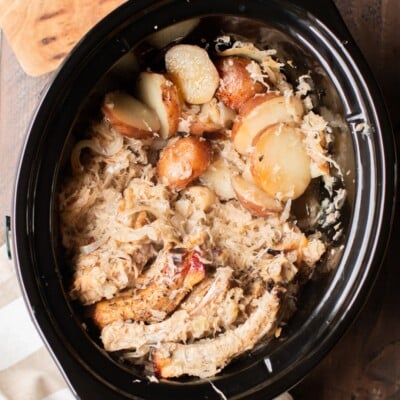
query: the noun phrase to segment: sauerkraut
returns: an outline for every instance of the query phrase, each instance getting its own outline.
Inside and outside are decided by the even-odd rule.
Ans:
[[[172,377],[187,374],[208,378],[218,372],[233,358],[250,349],[257,343],[279,334],[281,321],[295,311],[295,298],[300,284],[310,277],[326,250],[323,235],[317,231],[307,235],[297,225],[291,210],[293,200],[272,199],[275,208],[262,207],[247,193],[239,193],[232,188],[231,177],[241,176],[259,196],[263,197],[253,179],[250,155],[237,150],[232,139],[232,123],[247,116],[230,108],[216,96],[201,106],[190,104],[180,97],[178,130],[168,137],[160,138],[156,132],[140,132],[141,138],[126,134],[135,130],[119,130],[121,121],[117,124],[109,109],[102,119],[92,125],[88,136],[76,143],[71,154],[71,173],[63,179],[58,198],[62,243],[71,261],[73,275],[69,296],[87,307],[99,327],[105,349],[112,352],[122,350],[125,358],[148,367],[150,358],[153,371],[161,377]],[[217,50],[213,57],[244,57],[252,62],[247,66],[248,78],[262,84],[258,91],[286,97],[294,96],[304,102],[304,111],[299,120],[281,121],[295,127],[309,156],[311,179],[329,179],[332,156],[327,152],[328,126],[324,119],[309,108],[309,101],[305,99],[305,80],[301,79],[296,92],[281,71],[282,64],[274,58],[274,50],[259,50],[252,43],[236,42],[228,49],[224,40],[224,51]],[[160,157],[183,137],[192,137],[208,146],[212,159],[196,176],[179,169],[179,156],[175,174],[185,174],[191,178],[177,188],[172,185],[170,176],[164,176],[159,166]],[[228,353],[220,347],[226,341],[231,349]],[[338,211],[340,207],[325,205]],[[204,349],[214,354],[203,354]]]

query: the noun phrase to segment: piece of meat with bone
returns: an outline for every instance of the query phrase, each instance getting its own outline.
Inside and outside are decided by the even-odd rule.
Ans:
[[[184,302],[179,310],[175,311],[169,318],[161,322],[149,325],[139,322],[129,322],[117,321],[103,328],[101,336],[106,351],[115,351],[125,349],[134,350],[139,357],[151,350],[149,346],[159,343],[180,341],[185,342],[189,339],[196,339],[210,335],[214,335],[224,329],[228,329],[237,318],[239,311],[239,303],[243,296],[243,290],[238,287],[231,287],[233,270],[229,267],[222,267],[217,269],[215,274],[207,278],[197,286]]]
[[[148,279],[143,279],[143,287],[139,287],[121,292],[121,294],[109,300],[104,300],[95,304],[92,310],[92,317],[97,326],[101,328],[115,321],[122,320],[131,320],[149,322],[159,321],[163,319],[177,308],[186,295],[192,290],[194,286],[203,280],[206,274],[204,265],[201,260],[200,251],[183,249],[171,249],[156,260],[157,268],[150,268]]]
[[[284,289],[275,287],[271,292],[266,291],[259,299],[255,300],[256,308],[244,323],[234,329],[229,330],[217,337],[212,339],[203,339],[192,344],[162,343],[152,352],[152,358],[155,370],[158,376],[164,378],[170,378],[185,375],[196,376],[202,378],[212,377],[216,374],[230,362],[233,358],[254,347],[257,342],[264,337],[273,335],[279,322],[278,313],[280,309],[280,298],[283,293]]]

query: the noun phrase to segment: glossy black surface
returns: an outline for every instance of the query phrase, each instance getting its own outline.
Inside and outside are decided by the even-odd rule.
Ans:
[[[311,70],[321,89],[329,94],[321,101],[341,115],[351,128],[338,141],[336,152],[343,168],[351,167],[354,174],[346,178],[346,186],[349,191],[348,207],[350,216],[346,228],[346,245],[336,271],[308,285],[302,297],[300,310],[291,321],[282,341],[274,341],[237,360],[212,381],[229,398],[269,399],[295,384],[318,362],[340,337],[359,311],[373,283],[383,257],[390,228],[394,202],[395,160],[392,132],[380,95],[365,64],[333,5],[328,1],[322,6],[306,0],[287,1],[221,0],[210,2],[203,0],[171,1],[149,1],[129,2],[113,13],[89,33],[62,66],[43,98],[33,121],[20,164],[14,199],[13,228],[14,244],[20,279],[29,308],[37,326],[75,392],[83,399],[103,398],[108,399],[208,399],[219,398],[207,381],[191,379],[151,383],[117,363],[99,347],[88,332],[83,329],[66,296],[64,282],[67,267],[58,242],[55,196],[60,170],[74,132],[81,122],[80,111],[91,113],[102,94],[121,78],[115,65],[122,56],[132,52],[140,63],[148,52],[143,45],[145,38],[155,31],[180,21],[195,17],[201,19],[197,31],[207,39],[224,32],[233,32],[262,45],[275,41],[283,56],[291,55],[300,70]],[[371,128],[371,134],[365,135],[355,131],[355,125],[366,120]]]

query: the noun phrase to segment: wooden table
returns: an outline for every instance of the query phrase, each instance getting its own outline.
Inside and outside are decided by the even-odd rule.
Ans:
[[[367,303],[359,317],[338,344],[317,368],[296,387],[291,390],[296,400],[351,400],[363,400],[400,399],[400,320],[399,316],[400,300],[400,277],[398,265],[399,261],[400,237],[399,210],[397,210],[396,221],[387,256],[382,271]],[[400,0],[336,0],[337,5],[349,27],[371,66],[384,92],[397,135],[400,131],[400,20]],[[38,101],[41,92],[53,75],[51,74],[37,78],[31,78],[24,74],[4,37],[3,36],[0,55],[0,216],[10,215],[13,184],[19,156],[32,113]],[[4,231],[0,228],[0,244],[4,242]]]

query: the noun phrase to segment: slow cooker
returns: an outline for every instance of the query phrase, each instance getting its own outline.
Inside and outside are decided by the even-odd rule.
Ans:
[[[364,60],[352,39],[333,3],[328,0],[317,2],[309,0],[164,0],[158,1],[140,0],[128,2],[109,15],[83,38],[57,72],[42,98],[30,126],[17,173],[12,216],[13,248],[20,282],[26,303],[37,328],[74,394],[81,399],[220,399],[208,380],[196,379],[161,380],[157,383],[149,381],[134,370],[119,363],[103,350],[98,341],[85,326],[68,298],[65,280],[69,273],[59,240],[55,199],[59,179],[71,148],[71,139],[83,124],[85,116],[92,115],[98,107],[99,99],[109,90],[131,82],[135,69],[145,61],[158,62],[157,55],[148,44],[156,31],[168,46],[169,42],[210,40],[218,35],[233,34],[264,47],[276,47],[281,57],[292,61],[296,68],[293,74],[312,74],[321,103],[343,122],[337,133],[334,152],[337,161],[345,172],[344,184],[348,193],[343,219],[344,237],[338,245],[338,256],[326,259],[327,270],[306,286],[300,299],[299,310],[289,322],[282,339],[263,344],[236,360],[211,381],[230,399],[270,399],[296,384],[317,364],[339,339],[358,313],[373,284],[384,256],[393,217],[396,172],[395,147],[389,119],[378,88]],[[195,20],[195,28],[188,32],[168,27],[189,20]]]

